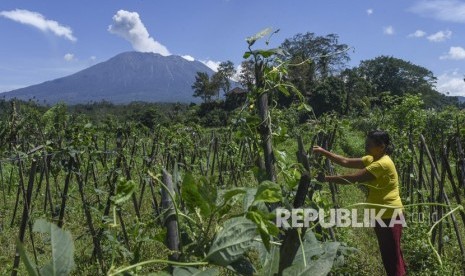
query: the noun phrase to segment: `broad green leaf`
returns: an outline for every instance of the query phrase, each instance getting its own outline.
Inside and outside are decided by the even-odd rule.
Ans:
[[[291,95],[290,94],[287,88],[288,87],[282,86],[284,85],[280,85],[279,84],[278,89],[281,93],[287,97]]]
[[[268,27],[269,28],[267,28],[252,36],[247,38],[246,40],[249,45],[250,46],[251,46],[258,40],[262,38],[270,33],[271,33],[272,29]]]
[[[216,206],[216,204],[218,193],[217,185],[214,178],[213,177],[209,178],[203,176],[201,177],[200,178],[200,182],[198,186],[198,188],[199,192],[203,199],[208,205],[210,211],[213,210]]]
[[[271,49],[261,50],[256,50],[254,51],[255,53],[260,55],[264,57],[265,58],[271,57],[273,55],[280,54],[284,54],[284,51],[280,48],[275,48]]]
[[[244,59],[248,59],[252,54],[252,52],[248,51],[244,53],[243,57]]]
[[[66,231],[51,223],[43,219],[38,219],[34,224],[33,231],[41,233],[46,233],[50,235],[51,244],[52,250],[52,257],[51,261],[43,267],[40,271],[40,275],[48,275],[55,276],[62,275],[68,275],[75,266],[73,257],[74,253],[74,244],[70,232]]]
[[[259,256],[262,266],[262,270],[260,275],[274,275],[278,273],[279,267],[280,251],[278,246],[272,244],[270,250],[268,251],[265,247],[263,243],[256,243],[258,244],[257,249],[258,247]]]
[[[218,214],[220,218],[224,216],[229,213],[232,207],[237,201],[242,199],[242,198],[246,193],[246,189],[244,188],[232,188],[234,189],[226,190],[222,190],[218,191],[219,195],[217,198],[216,206],[213,207],[217,209],[217,214]]]
[[[257,191],[254,199],[254,203],[260,202],[264,202],[271,203],[278,202],[282,200],[282,196],[281,187],[276,183],[269,181],[264,181],[258,186]]]
[[[123,177],[122,177],[118,179],[118,181],[116,190],[116,194],[112,197],[113,204],[119,205],[126,201],[131,197],[135,190],[136,186],[135,182],[132,180],[127,180]]]
[[[243,217],[235,217],[224,222],[223,229],[218,232],[214,240],[207,255],[206,259],[215,264],[223,266],[226,266],[239,259],[247,250],[253,246],[254,240],[253,240],[257,233],[257,228],[255,223]]]
[[[249,188],[247,189],[246,190],[246,194],[244,195],[243,204],[243,211],[246,212],[247,212],[248,208],[251,206],[254,201],[255,194],[257,193],[257,189],[255,188]]]
[[[303,247],[305,252],[306,266],[304,264],[302,250],[300,246],[292,265],[283,271],[283,276],[299,276],[310,275],[325,276],[330,272],[337,254],[337,251],[340,245],[340,242],[323,242],[325,243],[318,242],[314,236],[313,232],[309,231],[305,236],[307,239],[303,243]]]
[[[319,242],[312,231],[308,230],[307,230],[304,236],[303,240],[303,244],[306,258],[311,258],[314,256],[323,254],[325,252],[321,242]],[[299,246],[299,248],[294,259],[293,263],[303,263],[303,255],[302,250]]]
[[[182,189],[181,194],[182,198],[186,204],[186,205],[190,211],[195,212],[195,208],[199,208],[200,212],[203,217],[208,217],[211,213],[210,205],[207,201],[207,199],[203,197],[199,190],[198,184],[196,182],[194,178],[191,174],[187,173],[184,177],[182,185]]]
[[[24,263],[29,276],[39,276],[36,266],[29,258],[25,251],[23,244],[18,240],[17,241],[17,246],[20,256]]]
[[[309,112],[312,112],[312,108],[311,106],[304,103],[303,103],[299,105],[297,109],[300,111],[300,110],[304,109]]]
[[[233,188],[235,189],[231,189],[224,192],[223,197],[223,202],[226,202],[233,198],[235,196],[240,194],[244,194],[246,193],[246,189],[242,188]]]
[[[211,268],[203,271],[193,267],[174,267],[173,274],[173,276],[214,276],[219,274],[219,270],[215,268]]]
[[[269,221],[265,214],[264,214],[257,210],[258,211],[248,211],[246,215],[246,217],[252,221],[257,225],[260,236],[265,246],[268,251],[270,250],[270,244],[271,236],[276,236],[279,232],[279,230],[275,224]]]
[[[284,51],[280,48],[274,48],[272,49],[262,49],[258,50],[248,51],[244,53],[243,58],[246,59],[250,57],[252,55],[258,55],[263,57],[264,58],[268,58],[274,55],[279,54],[283,55],[284,53]]]

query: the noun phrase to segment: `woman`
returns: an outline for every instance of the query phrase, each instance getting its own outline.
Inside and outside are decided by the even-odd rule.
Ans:
[[[335,163],[345,167],[360,169],[355,174],[335,176],[327,176],[320,174],[317,180],[324,182],[330,182],[342,184],[350,184],[358,182],[366,183],[368,188],[368,194],[367,203],[387,205],[394,208],[386,208],[374,206],[367,206],[375,210],[377,214],[379,210],[384,209],[385,211],[381,218],[387,227],[382,227],[376,222],[374,228],[378,241],[383,262],[387,275],[399,276],[406,274],[406,266],[404,262],[400,244],[402,229],[402,224],[394,224],[389,227],[395,208],[397,215],[395,219],[404,221],[403,206],[399,195],[398,178],[395,166],[389,155],[391,154],[393,148],[389,136],[386,132],[379,130],[368,132],[365,142],[365,149],[366,155],[360,158],[348,158],[337,155],[317,146],[313,147],[313,152],[322,154]]]

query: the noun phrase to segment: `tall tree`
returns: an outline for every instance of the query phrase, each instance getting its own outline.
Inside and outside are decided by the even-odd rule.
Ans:
[[[372,85],[365,78],[361,77],[358,68],[352,68],[350,69],[346,69],[342,71],[340,76],[344,83],[344,88],[346,97],[344,114],[348,114],[352,110],[362,111],[369,108],[369,98],[372,94]]]
[[[201,97],[204,102],[204,103],[209,102],[210,102],[212,97],[217,94],[219,90],[219,86],[217,81],[216,81],[214,76],[210,77],[207,73],[203,72],[197,72],[197,76],[196,74],[194,85],[193,83],[192,88],[194,91],[193,97]]]
[[[430,70],[407,61],[389,56],[380,56],[373,59],[362,61],[359,67],[360,75],[371,83],[376,93],[390,91],[391,94],[401,96],[406,93],[420,93],[424,94],[434,89],[434,85],[436,82],[436,78]]]
[[[313,94],[310,99],[311,106],[313,107],[315,114],[319,115],[325,112],[331,111],[335,111],[342,114],[345,109],[346,101],[345,103],[346,97],[343,80],[337,77],[332,76],[327,78],[316,86]]]
[[[313,33],[308,32],[304,34],[300,33],[291,38],[287,39],[282,43],[281,47],[288,53],[287,58],[297,58],[302,61],[309,60],[313,63],[313,74],[312,78],[324,78],[335,74],[341,71],[346,65],[350,58],[346,50],[349,47],[345,44],[340,44],[338,34],[329,34],[325,36],[318,36]]]
[[[231,83],[231,79],[236,73],[236,69],[234,68],[234,64],[233,62],[228,60],[229,61],[222,62],[219,64],[218,71],[216,74],[218,75],[217,77],[219,84],[220,88],[222,89],[225,94],[230,91]]]
[[[335,34],[331,34],[324,36],[318,36],[311,32],[297,34],[291,38],[286,39],[281,46],[284,50],[286,54],[282,57],[286,60],[290,60],[292,64],[298,64],[298,66],[290,66],[288,75],[289,79],[303,94],[309,98],[314,94],[316,88],[324,79],[335,75],[345,68],[346,64],[350,59],[347,52],[348,46],[339,42],[339,37]]]
[[[254,65],[253,61],[250,59],[243,61],[241,64],[239,75],[239,83],[244,87],[251,91],[254,84],[255,84]]]

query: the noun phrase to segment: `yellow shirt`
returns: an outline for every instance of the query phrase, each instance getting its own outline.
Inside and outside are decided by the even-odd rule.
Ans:
[[[399,194],[399,188],[398,175],[394,164],[390,156],[386,154],[379,159],[373,162],[373,156],[369,155],[362,156],[362,160],[367,170],[377,178],[368,182],[368,194],[367,203],[380,204],[396,207],[401,209],[400,214],[404,208]],[[383,219],[392,217],[394,210],[393,208],[385,208],[386,210],[382,216]],[[376,209],[376,213],[384,207],[374,206],[368,206],[366,207]]]

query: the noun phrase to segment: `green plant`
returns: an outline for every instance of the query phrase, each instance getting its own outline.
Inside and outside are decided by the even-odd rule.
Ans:
[[[39,219],[34,222],[33,232],[48,234],[51,248],[51,260],[40,268],[32,262],[26,253],[23,244],[18,241],[19,252],[28,272],[28,275],[44,275],[61,276],[68,275],[75,266],[73,257],[74,253],[74,244],[70,232],[66,231],[51,223],[43,219]]]

